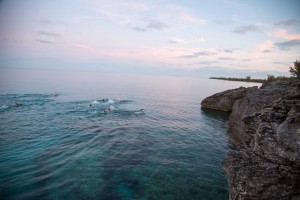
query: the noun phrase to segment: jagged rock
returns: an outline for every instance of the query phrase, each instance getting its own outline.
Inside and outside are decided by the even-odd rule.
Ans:
[[[300,199],[300,80],[290,80],[286,81],[276,81],[264,84],[259,90],[251,90],[247,92],[233,103],[232,110],[229,119],[229,135],[236,145],[235,149],[230,150],[223,163],[223,167],[228,177],[230,198],[232,200],[257,200],[255,199],[293,200]]]
[[[232,107],[232,111],[229,117],[228,124],[228,133],[232,142],[236,144],[241,143],[248,141],[250,137],[245,131],[245,123],[242,121],[245,117],[253,114],[259,111],[265,107],[269,107],[275,103],[273,102],[279,101],[283,98],[286,98],[290,96],[296,96],[297,90],[300,91],[299,85],[297,85],[297,81],[299,84],[299,80],[294,80],[292,81],[276,81],[264,83],[259,89],[255,90],[251,89],[246,92],[243,97],[238,99],[234,102]]]
[[[294,167],[277,163],[273,163],[255,154],[254,152],[247,148],[237,148],[239,149],[230,151],[227,157],[223,162],[223,166],[227,175],[229,187],[230,200],[267,200],[271,199],[278,200],[300,199],[299,187],[300,175],[299,168]]]
[[[280,199],[286,200],[293,199],[300,199],[300,109],[300,99],[291,104],[283,100],[276,104],[270,108],[265,108],[251,116],[244,118],[245,124],[245,132],[250,135],[250,140],[238,146],[237,150],[231,150],[224,161],[223,166],[228,177],[230,194],[230,199]]]
[[[228,112],[232,111],[232,107],[235,101],[245,96],[246,93],[253,90],[257,90],[258,89],[255,85],[255,87],[248,88],[242,87],[235,89],[227,90],[223,92],[215,94],[204,99],[201,103],[201,105],[202,107],[211,109],[220,110]]]

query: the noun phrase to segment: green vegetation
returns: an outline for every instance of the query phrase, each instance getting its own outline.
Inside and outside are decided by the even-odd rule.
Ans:
[[[297,77],[295,78],[300,79],[300,62],[296,60],[294,63],[294,68],[290,67],[289,71],[293,77]]]
[[[267,75],[266,83],[267,82],[268,82],[276,80],[288,80],[293,79],[293,77],[279,76],[275,77],[274,75]]]
[[[210,79],[215,79],[231,81],[235,81],[250,82],[261,83],[273,81],[278,80],[285,80],[296,79],[294,78],[300,79],[300,62],[296,60],[294,63],[294,67],[290,67],[289,70],[290,74],[291,72],[292,77],[280,76],[275,77],[274,75],[267,75],[267,78],[265,79],[251,79],[251,76],[247,76],[246,78],[242,78],[226,77],[210,77]]]
[[[233,81],[250,82],[261,83],[273,81],[278,80],[287,80],[294,79],[294,77],[279,76],[275,77],[274,75],[267,75],[267,78],[265,79],[251,79],[250,75],[245,78],[241,78],[225,77],[210,77],[210,79],[217,79],[222,80]]]

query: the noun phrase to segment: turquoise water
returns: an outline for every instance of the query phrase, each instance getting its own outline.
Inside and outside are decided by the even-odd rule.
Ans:
[[[84,72],[66,72],[23,70],[1,70],[0,105],[0,199],[98,199],[102,200],[157,199],[171,200],[182,199],[228,199],[227,180],[221,167],[221,163],[230,147],[226,133],[226,113],[201,110],[200,103],[203,98],[216,92],[241,86],[251,86],[255,84],[189,78],[110,74]],[[102,98],[116,99],[120,98],[120,102],[100,102],[94,101]],[[110,113],[102,113],[108,107],[113,108]],[[58,97],[53,96],[53,92],[60,92]],[[23,105],[18,107],[13,106],[17,102]],[[145,108],[144,112],[138,111]]]

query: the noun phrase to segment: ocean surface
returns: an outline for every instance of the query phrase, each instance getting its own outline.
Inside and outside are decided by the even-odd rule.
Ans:
[[[221,163],[231,145],[226,134],[226,113],[209,111],[201,109],[200,103],[205,97],[224,90],[244,86],[253,86],[258,84],[194,78],[115,74],[83,72],[15,69],[16,70],[0,69],[0,199],[10,199],[14,200],[25,199],[31,200],[50,199],[56,200],[67,199],[128,200],[187,200],[228,199],[228,185]],[[111,108],[110,112],[103,112],[106,108]],[[23,104],[16,107],[16,103]]]

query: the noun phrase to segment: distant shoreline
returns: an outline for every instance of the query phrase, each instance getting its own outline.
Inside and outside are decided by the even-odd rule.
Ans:
[[[263,83],[264,83],[268,80],[264,79],[253,79],[246,77],[248,78],[241,78],[225,77],[211,77],[208,79],[215,79],[220,80],[233,81],[248,82]]]

